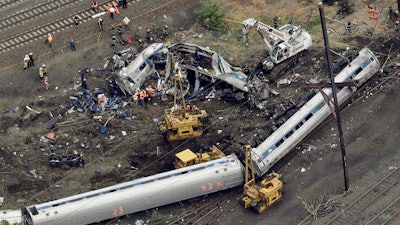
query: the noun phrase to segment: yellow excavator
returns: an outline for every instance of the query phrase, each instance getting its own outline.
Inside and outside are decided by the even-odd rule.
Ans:
[[[258,213],[261,213],[274,203],[281,199],[282,195],[283,184],[280,178],[280,174],[274,172],[267,175],[267,178],[263,179],[259,185],[256,184],[253,161],[251,158],[251,147],[246,145],[245,168],[245,173],[244,196],[242,199],[242,203],[245,208],[253,207]],[[249,174],[249,165],[251,170],[251,174]],[[251,180],[249,176],[249,175],[251,175]]]
[[[181,78],[179,74],[176,74],[174,78],[174,107],[165,110],[165,120],[160,122],[159,125],[161,133],[162,133],[167,141],[171,141],[187,139],[194,137],[198,137],[202,135],[208,121],[208,116],[206,111],[198,109],[197,106],[186,105],[183,92],[183,88]],[[182,106],[177,104],[178,97],[177,96],[179,92],[181,99]]]
[[[189,149],[186,149],[176,154],[175,155],[175,159],[174,163],[175,169],[177,169],[196,164],[205,162],[223,157],[225,155],[220,149],[215,146],[212,146],[207,152],[195,153]]]

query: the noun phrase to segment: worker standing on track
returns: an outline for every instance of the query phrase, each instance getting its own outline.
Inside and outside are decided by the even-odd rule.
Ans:
[[[97,1],[93,1],[91,7],[96,14],[98,11],[98,5]]]
[[[122,0],[122,8],[127,8],[127,0]]]
[[[80,18],[79,20],[79,17],[76,15],[75,14],[73,21],[74,19],[74,24],[77,29],[78,27]]]
[[[111,19],[114,19],[115,10],[114,6],[111,6],[109,9],[109,11]]]

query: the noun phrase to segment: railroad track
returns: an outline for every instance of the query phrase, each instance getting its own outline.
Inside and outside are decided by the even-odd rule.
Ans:
[[[340,212],[340,213],[330,220],[327,224],[334,225],[351,224],[351,221],[357,220],[358,216],[362,215],[366,210],[369,206],[377,202],[381,197],[385,195],[390,191],[394,191],[395,189],[400,187],[400,170],[396,169],[383,178],[376,184],[347,207]],[[374,223],[380,221],[378,220],[384,218],[378,215],[381,215],[390,213],[393,215],[389,217],[392,218],[399,212],[400,201],[395,202],[390,204],[386,207],[375,217],[370,220],[370,224],[385,224],[383,223]],[[395,213],[390,212],[395,210]]]
[[[366,223],[364,224],[367,225],[381,225],[390,224],[390,222],[394,222],[391,220],[393,219],[400,214],[400,195],[395,201],[385,208],[378,214]]]
[[[217,198],[205,204],[203,204],[199,207],[189,212],[185,213],[175,220],[167,224],[169,225],[201,225],[214,224],[218,224],[218,220],[223,214],[222,208],[224,203],[229,199],[231,199],[242,191],[242,186],[238,186],[233,188],[232,188],[221,193],[214,193],[219,195]]]
[[[27,43],[35,41],[39,39],[44,40],[46,39],[48,33],[55,33],[74,26],[73,16],[77,15],[80,19],[80,22],[83,23],[93,19],[94,12],[89,6],[85,9],[74,13],[45,24],[39,25],[28,30],[5,38],[0,40],[0,51],[5,52],[22,46]],[[54,12],[60,9],[60,7],[64,7],[72,5],[81,1],[77,0],[62,0],[57,2],[50,1],[36,5],[32,8],[27,9],[9,16],[4,17],[0,19],[0,30],[5,30],[14,27],[21,23],[36,19],[40,17],[44,14],[52,11]],[[104,11],[107,5],[113,1],[106,1],[99,4],[99,12]],[[128,5],[133,2],[128,1]]]
[[[33,7],[27,8],[18,12],[11,14],[11,15],[0,18],[0,30],[6,30],[16,26],[21,23],[38,18],[38,17],[42,16],[46,13],[50,13],[50,12],[59,10],[59,8],[70,5],[77,2],[77,0],[65,0],[55,1],[49,0],[51,1],[44,2]]]
[[[398,169],[393,171],[379,181],[362,195],[328,222],[325,224],[332,225],[357,224],[361,221],[357,222],[357,218],[362,219],[358,217],[362,215],[365,220],[365,214],[363,214],[367,209],[371,205],[378,201],[381,197],[386,195],[390,191],[398,193],[398,197],[392,202],[388,201],[382,208],[383,208],[381,212],[374,212],[375,216],[365,223],[365,225],[380,225],[391,224],[392,220],[400,215],[400,169]],[[364,91],[367,85],[375,81],[375,79],[367,83],[360,87],[361,93],[351,102],[353,104],[363,99],[371,93],[376,93],[393,85],[400,78],[400,71],[396,71],[388,77],[382,77],[380,82],[374,85],[368,91]],[[310,214],[297,224],[299,225],[311,225],[314,221],[314,217]]]
[[[0,3],[0,10],[5,8],[13,4],[20,3],[24,1],[22,0],[1,0]]]

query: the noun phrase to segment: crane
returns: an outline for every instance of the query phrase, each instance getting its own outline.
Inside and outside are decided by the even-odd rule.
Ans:
[[[198,137],[202,135],[205,129],[208,119],[207,111],[198,109],[195,105],[192,106],[188,109],[190,105],[186,105],[183,90],[181,78],[180,74],[176,74],[174,78],[174,106],[171,108],[165,110],[165,120],[160,122],[159,125],[161,132],[164,136],[167,141],[171,141],[180,140],[186,139],[194,137]],[[180,96],[182,105],[178,105],[178,93]]]
[[[267,72],[271,70],[278,64],[288,59],[298,55],[305,50],[309,48],[312,44],[312,39],[310,34],[304,29],[299,26],[295,26],[291,24],[287,24],[277,29],[274,28],[253,18],[249,18],[242,21],[243,26],[242,31],[245,38],[246,42],[248,42],[248,33],[251,28],[255,29],[261,36],[266,46],[266,49],[268,53],[268,57],[267,57],[261,61],[261,68]],[[269,76],[275,81],[276,76]]]

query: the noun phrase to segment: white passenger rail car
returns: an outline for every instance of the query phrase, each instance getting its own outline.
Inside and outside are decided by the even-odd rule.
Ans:
[[[317,92],[315,96],[313,97],[292,116],[275,131],[262,143],[258,146],[253,148],[252,157],[257,175],[261,176],[268,172],[271,167],[288,153],[325,120],[332,112],[321,92]],[[359,87],[374,75],[379,69],[380,65],[376,56],[367,48],[363,48],[355,59],[335,77],[335,83],[355,81],[357,89]],[[337,95],[339,106],[349,100],[355,90],[349,87],[338,88]],[[333,103],[331,88],[323,88],[323,91]]]
[[[216,192],[241,185],[244,183],[244,171],[243,166],[235,155],[230,155],[219,159],[146,177],[104,188],[80,194],[45,203],[28,206],[23,209],[23,219],[25,225],[78,225],[89,224],[149,209]]]

